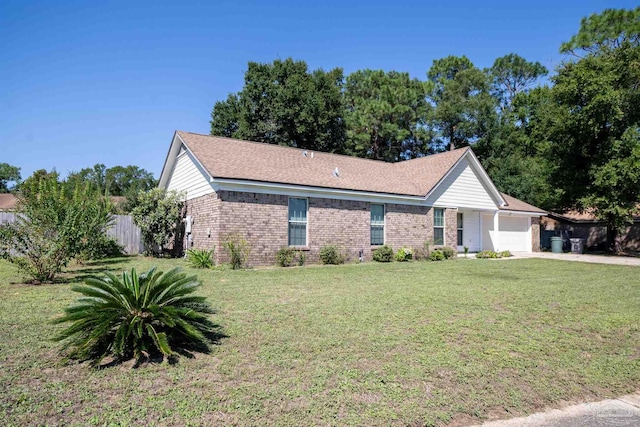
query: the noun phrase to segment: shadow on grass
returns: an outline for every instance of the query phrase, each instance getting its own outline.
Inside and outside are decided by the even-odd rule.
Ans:
[[[170,365],[174,365],[178,363],[180,357],[184,357],[188,359],[194,359],[196,353],[206,354],[210,354],[215,346],[221,345],[222,340],[230,337],[223,333],[221,327],[216,325],[214,330],[207,334],[206,337],[209,343],[207,346],[195,345],[190,342],[174,342],[172,345],[175,354],[167,357],[159,353],[153,353],[135,360],[131,357],[111,360],[105,363],[95,366],[96,369],[101,370],[124,365],[133,361],[132,369],[137,369],[147,364],[162,364],[166,362]]]
[[[56,283],[65,284],[73,284],[82,282],[86,279],[98,275],[107,271],[118,273],[124,270],[124,265],[128,264],[136,258],[133,256],[129,256],[125,257],[111,258],[102,260],[88,261],[84,262],[80,267],[67,272],[69,276],[65,277],[61,277],[56,280]],[[114,267],[114,265],[119,265],[118,267]]]

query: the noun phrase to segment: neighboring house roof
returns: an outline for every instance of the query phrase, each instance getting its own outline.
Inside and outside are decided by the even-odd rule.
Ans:
[[[182,143],[193,156],[211,183],[217,180],[237,180],[367,192],[426,198],[464,158],[468,160],[499,207],[505,210],[545,214],[545,211],[499,192],[469,147],[409,160],[393,163],[275,145],[181,131],[177,131],[175,135],[161,174],[159,186],[166,189]]]
[[[15,210],[17,206],[17,199],[13,194],[9,193],[0,193],[0,211],[7,210]]]
[[[546,215],[549,217],[556,220],[574,223],[584,223],[586,224],[591,223],[596,224],[605,223],[605,221],[597,219],[593,209],[588,209],[581,212],[577,210],[572,210],[562,213],[550,212]],[[640,222],[640,215],[633,215],[633,222]],[[638,211],[640,211],[640,203],[637,207]]]

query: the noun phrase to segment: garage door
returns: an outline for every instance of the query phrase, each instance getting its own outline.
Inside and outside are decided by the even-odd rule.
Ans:
[[[499,227],[500,231],[499,238],[499,249],[520,252],[527,252],[531,251],[531,241],[528,230],[529,230],[529,219],[526,217],[510,217],[500,216],[499,221]]]

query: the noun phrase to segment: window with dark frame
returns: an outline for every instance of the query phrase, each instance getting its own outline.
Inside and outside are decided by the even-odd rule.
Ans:
[[[440,246],[444,245],[444,230],[445,222],[444,213],[444,209],[440,208],[434,208],[434,246]]]
[[[307,218],[308,200],[305,198],[295,198],[291,197],[289,200],[289,209],[288,220],[289,226],[288,235],[289,233],[288,242],[289,246],[307,246]]]
[[[384,245],[384,205],[380,204],[371,204],[370,209],[371,209],[370,224],[371,245]]]
[[[458,212],[457,217],[457,245],[459,246],[463,246],[463,214]]]

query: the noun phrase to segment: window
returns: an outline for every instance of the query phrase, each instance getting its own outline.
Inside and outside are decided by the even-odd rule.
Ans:
[[[289,213],[288,217],[289,229],[289,236],[288,240],[289,246],[307,246],[307,199],[303,198],[289,198]]]
[[[370,230],[371,238],[371,245],[384,245],[384,205],[380,204],[371,204]]]
[[[457,217],[457,245],[459,246],[463,246],[463,214],[458,212]]]
[[[445,223],[444,214],[444,209],[440,208],[434,208],[434,245],[444,245],[444,227]]]

